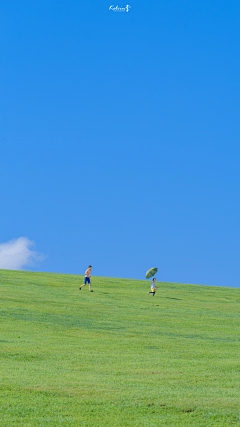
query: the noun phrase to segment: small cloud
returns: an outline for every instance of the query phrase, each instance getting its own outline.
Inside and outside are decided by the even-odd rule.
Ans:
[[[17,239],[13,239],[9,241],[4,243],[0,243],[0,269],[5,269],[20,270],[24,266],[33,265],[37,261],[43,261],[46,257],[42,254],[40,254],[30,248],[35,246],[35,242],[30,240],[26,237],[21,237]]]

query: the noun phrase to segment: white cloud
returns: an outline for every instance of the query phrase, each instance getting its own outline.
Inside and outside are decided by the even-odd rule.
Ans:
[[[30,240],[26,237],[21,237],[17,239],[13,239],[9,241],[4,243],[0,243],[0,269],[5,269],[20,270],[24,266],[33,265],[35,261],[41,261],[45,259],[45,256],[42,254],[40,254],[30,248],[35,246],[35,242]]]

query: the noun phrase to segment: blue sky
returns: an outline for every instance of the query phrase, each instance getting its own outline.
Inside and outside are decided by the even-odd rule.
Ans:
[[[125,3],[39,0],[29,1],[4,0],[0,6],[1,61],[0,112],[1,117],[0,138],[1,243],[23,236],[35,241],[37,251],[47,256],[21,268],[27,270],[82,274],[91,262],[94,275],[142,279],[147,269],[153,266],[159,267],[158,280],[173,282],[228,286],[240,286],[239,274],[240,208],[239,146],[240,62],[239,48],[240,36],[240,4],[236,1],[131,1],[129,13],[115,13],[108,10],[111,4],[125,7]]]

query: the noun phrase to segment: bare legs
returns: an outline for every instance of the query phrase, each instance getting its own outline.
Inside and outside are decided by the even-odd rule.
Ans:
[[[91,288],[91,284],[89,281],[89,291],[92,292]],[[83,284],[79,287],[79,289],[80,291],[82,287],[86,285],[85,283]]]

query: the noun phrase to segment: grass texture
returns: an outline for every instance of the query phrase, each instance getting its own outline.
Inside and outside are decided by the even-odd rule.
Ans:
[[[1,395],[0,418],[1,427],[10,426],[49,427],[132,426],[136,427],[171,426],[198,426],[202,427],[240,425],[240,338],[239,333],[240,289],[166,283],[157,283],[158,289],[154,297],[148,295],[151,281],[143,281],[97,277],[92,278],[92,293],[85,287],[79,292],[79,285],[83,283],[84,276],[0,270],[1,305],[0,309],[1,327],[0,343],[1,373],[0,391]]]

